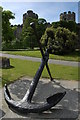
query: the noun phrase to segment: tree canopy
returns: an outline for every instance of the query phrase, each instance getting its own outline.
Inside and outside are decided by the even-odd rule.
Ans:
[[[36,35],[34,32],[34,30],[30,27],[30,23],[33,22],[35,22],[36,27],[36,31],[38,35],[38,39],[39,41],[42,35],[43,35],[46,28],[46,20],[41,18],[42,19],[36,19],[29,17],[25,20],[25,22],[22,29],[22,38],[23,48],[31,47],[29,48],[33,49],[34,47],[38,47],[38,45]]]
[[[2,10],[2,49],[3,47],[7,48],[7,47],[11,46],[11,41],[12,41],[14,37],[12,28],[11,27],[10,19],[14,19],[15,18],[13,13],[11,11],[7,10]],[[10,46],[8,46],[8,45],[9,45]]]
[[[57,22],[52,22],[52,25],[54,28],[61,27],[69,29],[72,33],[73,30],[73,32],[77,32],[76,28],[77,30],[76,26],[76,22],[72,21],[61,21]]]
[[[10,19],[14,19],[15,18],[13,13],[12,12],[8,10],[7,11],[3,10],[5,11],[2,11],[2,30],[3,40],[7,42],[11,41],[12,39],[12,31],[11,26]]]
[[[41,41],[43,45],[44,48],[45,46],[48,50],[50,47],[51,52],[50,50],[50,53],[61,54],[66,54],[71,52],[74,51],[77,45],[78,35],[77,37],[76,33],[72,32],[69,30],[65,28],[61,27],[59,27],[55,29],[52,27],[51,28],[47,28],[44,35],[42,36]]]

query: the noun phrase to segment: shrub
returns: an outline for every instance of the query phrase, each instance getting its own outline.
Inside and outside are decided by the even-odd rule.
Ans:
[[[51,49],[50,53],[61,54],[66,54],[71,52],[74,51],[77,45],[77,42],[78,38],[76,34],[77,33],[72,32],[67,29],[62,27],[57,27],[59,28],[55,29],[51,27],[51,28],[46,29],[45,34],[42,36],[41,41],[44,47],[49,48],[47,49],[51,48]]]

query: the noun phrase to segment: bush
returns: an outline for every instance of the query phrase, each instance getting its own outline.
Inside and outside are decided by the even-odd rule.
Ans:
[[[7,50],[12,49],[11,43],[10,42],[8,43],[4,41],[2,41],[2,50]]]
[[[47,28],[44,35],[42,36],[41,41],[44,47],[49,48],[47,49],[51,48],[51,49],[50,53],[61,54],[66,54],[71,52],[74,51],[77,45],[77,42],[78,38],[76,34],[77,33],[72,32],[67,29],[62,27],[57,27],[59,28],[55,29],[51,27],[52,28]]]

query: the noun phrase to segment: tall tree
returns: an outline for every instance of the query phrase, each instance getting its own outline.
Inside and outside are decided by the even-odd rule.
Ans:
[[[43,35],[46,28],[46,20],[41,18],[42,19],[36,19],[29,17],[25,20],[25,21],[23,25],[22,36],[23,49],[24,48],[28,48],[28,47],[32,49],[35,47],[39,46],[38,45],[36,36],[33,30],[30,26],[31,21],[32,22],[35,22],[37,35],[38,35],[38,39],[39,41],[42,35]]]
[[[11,26],[10,19],[14,19],[15,18],[13,13],[11,11],[7,10],[2,10],[2,48],[4,48],[11,47],[11,42],[14,38],[14,36],[13,31]],[[4,47],[4,46],[5,46],[6,47]]]
[[[37,25],[37,19],[36,19],[29,17],[25,20],[25,21],[23,25],[22,31],[22,35],[21,36],[23,48],[28,48],[28,47],[32,49],[36,46],[36,36],[34,35],[34,31],[33,30],[30,26],[31,21],[32,22],[35,22]]]

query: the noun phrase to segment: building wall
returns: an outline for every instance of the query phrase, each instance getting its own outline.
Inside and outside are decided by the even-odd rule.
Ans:
[[[20,39],[21,33],[22,33],[22,29],[23,25],[18,25],[16,30],[15,30],[14,34],[17,39]]]

